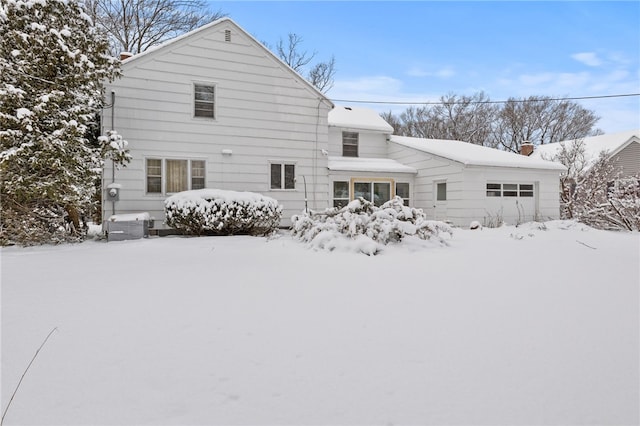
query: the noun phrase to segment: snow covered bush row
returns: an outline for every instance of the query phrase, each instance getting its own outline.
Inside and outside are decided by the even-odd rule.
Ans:
[[[212,189],[203,189],[181,192],[170,197],[165,200],[166,224],[171,227],[193,235],[213,234],[222,235],[239,234],[263,235],[274,231],[279,225],[282,213],[282,208],[275,199],[250,192],[240,192]]]
[[[403,205],[403,201],[400,197],[396,197],[377,208],[373,203],[361,198],[354,200],[341,209],[331,208],[324,211],[292,216],[292,235],[301,241],[308,242],[315,247],[330,250],[346,245],[345,238],[351,241],[356,250],[370,255],[378,252],[381,246],[393,242],[400,242],[405,236],[415,236],[423,240],[436,239],[440,242],[444,242],[441,233],[453,234],[450,226],[442,222],[428,220],[422,210],[408,207]]]

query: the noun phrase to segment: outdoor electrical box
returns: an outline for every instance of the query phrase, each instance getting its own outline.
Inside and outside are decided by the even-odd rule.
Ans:
[[[119,195],[121,187],[121,185],[120,184],[112,183],[107,186],[106,191],[106,198],[105,196],[106,201],[114,202],[115,201],[119,201]]]

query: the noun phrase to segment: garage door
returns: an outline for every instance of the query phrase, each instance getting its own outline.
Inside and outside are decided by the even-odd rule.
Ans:
[[[487,182],[486,187],[486,205],[487,217],[496,220],[501,220],[510,224],[514,224],[532,221],[536,219],[537,193],[537,185],[532,182],[523,183]]]

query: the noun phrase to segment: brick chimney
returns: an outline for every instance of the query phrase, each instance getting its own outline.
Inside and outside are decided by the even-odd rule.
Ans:
[[[525,156],[529,156],[533,153],[534,149],[534,145],[529,141],[524,141],[521,145],[520,150],[520,154]]]
[[[120,60],[123,61],[133,56],[134,55],[130,52],[121,52],[120,55]]]

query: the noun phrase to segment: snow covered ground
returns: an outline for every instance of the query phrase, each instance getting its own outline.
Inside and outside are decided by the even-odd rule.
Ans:
[[[546,231],[533,224],[475,231],[456,229],[447,246],[409,239],[403,246],[387,247],[378,257],[343,251],[311,251],[284,233],[277,239],[249,237],[156,238],[110,243],[91,241],[77,245],[2,249],[2,410],[32,357],[50,330],[57,328],[25,377],[5,419],[5,425],[151,425],[454,424],[482,425],[551,424],[639,424],[639,325],[640,237],[636,234],[597,231],[572,222],[548,222]]]

